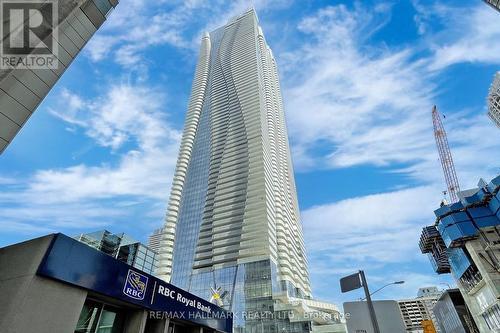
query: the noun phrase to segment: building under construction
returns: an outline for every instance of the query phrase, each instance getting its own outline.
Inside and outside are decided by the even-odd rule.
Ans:
[[[471,332],[500,332],[500,326],[500,191],[500,174],[489,183],[481,180],[475,189],[464,191],[458,193],[459,201],[449,204],[443,203],[440,208],[435,211],[436,219],[433,225],[424,228],[420,240],[420,246],[422,253],[429,255],[432,264],[437,274],[451,273],[455,279],[458,287],[469,309],[477,327],[471,327]]]

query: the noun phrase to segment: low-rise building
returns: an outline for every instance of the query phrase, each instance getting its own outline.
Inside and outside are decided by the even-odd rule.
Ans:
[[[439,333],[440,331],[438,326],[432,309],[441,295],[442,291],[437,288],[438,287],[428,287],[420,288],[417,293],[417,298],[415,299],[420,305],[418,306],[419,310],[423,308],[423,312],[421,314],[422,319],[417,325],[416,321],[410,321],[410,325],[405,328],[409,331],[421,331],[425,333],[434,331]],[[403,322],[408,323],[407,319],[412,319],[403,317]],[[400,303],[401,310],[401,314],[403,314],[403,308]]]
[[[417,298],[400,300],[398,302],[405,327],[407,332],[421,333],[425,333],[424,326],[426,326],[427,330],[432,329],[439,333],[439,329],[436,323],[436,319],[432,310],[442,292],[436,287],[425,287],[418,290]]]
[[[407,332],[425,333],[424,324],[429,330],[431,325],[436,332],[440,332],[437,326],[435,317],[433,313],[432,309],[442,292],[436,287],[425,287],[419,289],[416,298],[411,299],[399,300],[398,303],[401,311],[401,315],[405,324]]]
[[[407,299],[403,300],[399,300],[398,303],[405,326],[407,332],[423,333],[422,321],[426,320],[430,320],[429,310],[423,301],[418,299]]]
[[[2,333],[54,333],[62,332],[89,333],[118,332],[123,333],[163,333],[167,332],[208,333],[232,333],[232,314],[214,304],[181,289],[62,234],[52,234],[47,236],[0,248],[0,293],[2,297],[0,304],[0,325]]]

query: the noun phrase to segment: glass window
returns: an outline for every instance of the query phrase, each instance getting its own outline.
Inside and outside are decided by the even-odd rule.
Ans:
[[[105,16],[111,8],[111,5],[108,0],[94,0],[94,2],[97,7],[104,17]]]
[[[108,306],[98,302],[90,300],[87,300],[83,307],[74,333],[121,333],[123,330],[124,318],[125,318],[123,313],[120,309]]]
[[[118,309],[110,308],[106,306],[102,311],[100,320],[97,328],[96,333],[118,333],[122,332],[123,327],[124,317],[122,313]]]
[[[81,313],[76,326],[75,333],[90,333],[94,332],[98,322],[101,309],[101,304],[88,300],[87,300],[84,305],[82,309]]]

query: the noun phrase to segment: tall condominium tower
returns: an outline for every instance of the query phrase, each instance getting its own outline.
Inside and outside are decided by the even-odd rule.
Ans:
[[[500,0],[484,0],[484,2],[485,2],[489,5],[495,9],[500,12]]]
[[[308,299],[311,294],[295,185],[276,62],[259,25],[255,11],[251,9],[242,15],[232,19],[224,26],[202,37],[199,58],[195,73],[179,155],[172,187],[160,253],[160,267],[157,274],[176,285],[207,299],[212,298],[213,289],[219,288],[225,308],[237,313],[256,311],[278,312],[277,298]],[[288,319],[252,320],[241,315],[234,319],[235,332],[308,332],[308,322],[290,323]]]
[[[42,1],[0,1],[0,12],[4,21],[8,16],[9,20],[4,22],[1,30],[0,49],[0,155],[4,151],[27,121],[31,115],[70,65],[73,60],[118,4],[118,0],[46,0]]]
[[[153,231],[153,233],[148,236],[148,247],[154,251],[158,253],[160,248],[160,243],[162,238],[163,232],[162,228],[158,228]]]
[[[495,76],[494,80],[490,88],[488,98],[488,115],[493,122],[495,123],[498,128],[500,128],[500,72],[497,72]]]

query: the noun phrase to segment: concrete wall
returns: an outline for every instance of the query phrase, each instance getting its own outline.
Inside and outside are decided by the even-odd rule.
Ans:
[[[376,301],[373,302],[379,328],[381,333],[406,333],[398,303],[396,301],[388,300]],[[368,333],[374,333],[373,327],[371,321],[367,303],[368,302],[348,302],[344,303],[344,312],[346,317],[347,333],[355,333],[359,332]]]
[[[144,332],[144,330],[146,326],[147,314],[148,314],[146,310],[141,310],[137,311],[134,311],[129,314],[126,319],[124,333],[131,333]]]
[[[6,247],[0,249],[0,333],[71,333],[75,330],[83,305],[88,296],[93,300],[118,307],[123,310],[126,316],[123,333],[167,333],[169,319],[157,320],[148,320],[148,311],[112,298],[92,292],[89,296],[85,289],[61,282],[36,275],[38,269],[53,240],[54,234]],[[182,325],[185,332],[207,333],[213,331],[208,329],[204,330],[194,323],[192,327]]]
[[[31,115],[70,65],[72,61],[106,19],[105,13],[101,13],[95,4],[96,0],[58,0],[59,21],[57,39],[57,68],[53,69],[46,68],[36,69],[0,69],[0,154],[14,138]],[[109,6],[117,6],[117,0],[109,0]]]
[[[499,303],[500,291],[500,273],[494,270],[492,266],[486,262],[480,255],[481,253],[486,258],[491,261],[488,256],[480,239],[477,239],[466,242],[465,246],[472,259],[482,276],[482,281],[475,287],[468,292],[461,283],[457,281],[457,285],[471,313],[476,324],[481,332],[486,332],[490,331],[488,326],[482,315],[487,308]],[[490,241],[500,241],[500,238],[494,234],[494,236],[490,236]]]
[[[43,333],[74,332],[82,307],[87,295],[86,291],[44,278],[35,275],[39,265],[50,243],[53,236],[49,235],[44,237],[0,249],[0,294],[2,298],[0,305],[0,325],[2,333],[9,333],[32,332]]]
[[[455,306],[448,292],[445,292],[438,301],[434,307],[433,311],[435,314],[441,333],[467,333],[456,310]]]

